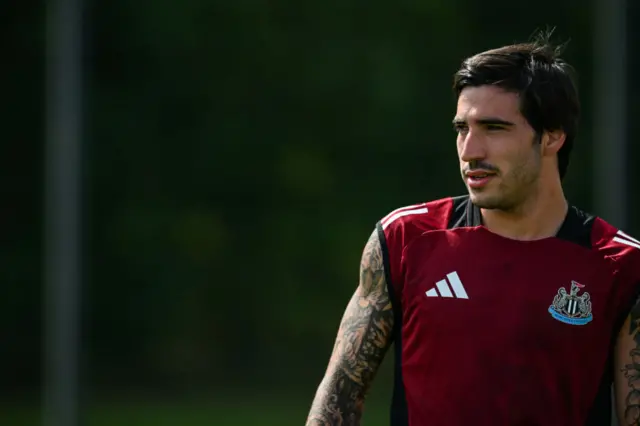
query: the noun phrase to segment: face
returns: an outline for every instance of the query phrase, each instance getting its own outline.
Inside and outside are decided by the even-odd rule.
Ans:
[[[520,112],[518,95],[494,86],[465,87],[459,96],[454,124],[457,134],[457,147],[463,179],[468,189],[472,202],[483,209],[514,210],[535,193],[536,184],[541,174],[542,154],[539,142],[534,131]]]

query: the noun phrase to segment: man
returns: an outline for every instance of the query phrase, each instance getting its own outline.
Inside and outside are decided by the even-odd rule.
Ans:
[[[363,252],[359,284],[344,313],[328,368],[318,389],[306,425],[359,425],[365,396],[389,346],[395,341],[395,382],[391,419],[392,426],[523,425],[610,425],[611,386],[614,382],[619,424],[640,425],[640,309],[634,305],[640,282],[640,242],[602,220],[568,204],[561,185],[577,130],[579,102],[569,66],[559,56],[560,52],[543,37],[534,42],[503,47],[466,58],[453,81],[458,106],[454,120],[461,173],[469,194],[396,209],[378,223]]]

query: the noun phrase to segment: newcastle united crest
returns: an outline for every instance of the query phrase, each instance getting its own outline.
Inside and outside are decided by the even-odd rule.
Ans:
[[[586,291],[581,295],[577,295],[584,286],[575,281],[571,281],[571,288],[569,294],[564,288],[560,288],[551,305],[548,310],[552,317],[562,322],[573,325],[584,325],[590,322],[593,318],[591,308],[590,295]]]

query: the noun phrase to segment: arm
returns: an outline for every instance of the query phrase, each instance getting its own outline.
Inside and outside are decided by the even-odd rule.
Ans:
[[[381,246],[375,230],[366,244],[362,257],[360,269],[360,282],[347,306],[340,324],[333,351],[324,377],[316,393],[307,421],[306,426],[332,426],[336,425],[353,426],[359,425],[363,410],[364,400],[369,387],[390,344],[393,325],[393,313],[386,284]]]
[[[614,354],[615,368],[614,385],[618,422],[620,426],[640,425],[640,298],[635,304],[618,335]]]

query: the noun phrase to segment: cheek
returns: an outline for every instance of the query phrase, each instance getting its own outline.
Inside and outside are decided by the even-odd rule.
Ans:
[[[497,161],[500,161],[506,164],[519,164],[530,155],[529,148],[521,147],[517,140],[513,140],[512,138],[497,138],[490,144],[488,144],[488,155]]]
[[[529,176],[536,173],[539,168],[539,162],[537,158],[537,153],[530,148],[506,153],[504,157],[502,157],[502,167],[507,174],[517,176]]]

